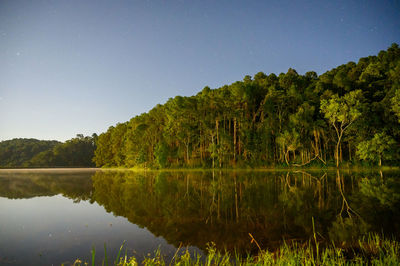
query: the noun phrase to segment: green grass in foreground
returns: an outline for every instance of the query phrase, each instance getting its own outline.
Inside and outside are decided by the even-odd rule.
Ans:
[[[283,244],[277,251],[271,252],[260,250],[259,255],[242,257],[236,254],[224,253],[218,252],[213,245],[209,245],[206,256],[202,257],[199,255],[191,255],[187,250],[180,255],[176,252],[171,261],[166,261],[159,250],[155,251],[153,255],[145,257],[141,263],[138,263],[138,258],[132,257],[128,257],[126,254],[121,256],[122,245],[117,256],[111,265],[126,266],[131,266],[140,264],[145,265],[245,265],[362,265],[366,264],[371,265],[400,265],[400,243],[393,240],[387,240],[380,238],[377,234],[362,240],[359,240],[357,244],[349,248],[340,248],[333,245],[323,248],[311,241],[304,245],[296,243],[292,245]],[[94,259],[95,251],[92,250],[92,263],[83,262],[79,260],[75,261],[74,265],[100,265]],[[109,265],[106,254],[101,265]]]

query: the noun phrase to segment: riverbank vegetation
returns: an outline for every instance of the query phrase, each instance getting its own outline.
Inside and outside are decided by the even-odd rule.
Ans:
[[[184,168],[199,167],[211,168],[236,167],[300,166],[312,164],[338,166],[344,162],[352,164],[391,165],[399,165],[400,113],[400,47],[394,43],[391,47],[375,56],[361,58],[358,63],[350,62],[328,71],[319,76],[313,70],[302,75],[292,69],[278,75],[259,72],[253,77],[245,76],[243,80],[215,89],[205,88],[195,96],[187,97],[177,96],[168,100],[165,104],[156,106],[148,112],[134,117],[129,121],[112,126],[104,133],[99,136],[94,161],[98,167]]]
[[[153,255],[149,254],[143,258],[121,254],[121,249],[114,261],[110,265],[106,256],[103,260],[101,265],[108,265],[131,266],[140,264],[145,265],[396,265],[400,264],[400,245],[397,241],[381,239],[378,235],[372,235],[365,239],[360,239],[357,244],[351,247],[339,246],[332,244],[326,247],[320,247],[316,239],[304,244],[294,243],[289,244],[285,243],[280,248],[273,252],[260,249],[258,253],[254,255],[241,256],[237,254],[224,253],[218,252],[212,244],[208,245],[207,255],[203,256],[196,254],[190,254],[187,250],[182,252],[177,251],[172,259],[168,260],[162,255],[160,251],[155,251]],[[90,265],[77,259],[73,265]],[[96,265],[93,255],[91,265]],[[92,249],[92,255],[96,252]]]

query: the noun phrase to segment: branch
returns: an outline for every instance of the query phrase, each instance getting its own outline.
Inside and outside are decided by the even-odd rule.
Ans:
[[[327,177],[327,173],[325,173],[319,178],[317,178],[306,172],[297,170],[293,172],[296,173],[301,173],[308,176],[309,177],[314,179],[319,182],[323,180],[323,178]]]
[[[335,123],[336,122],[332,122],[333,125],[336,131],[338,137],[339,139],[339,131]]]
[[[318,153],[316,156],[315,154],[315,157],[306,162],[302,164],[292,164],[292,166],[300,167],[308,164],[314,160],[318,158],[319,159],[326,165],[326,163],[319,155]]]
[[[346,211],[350,219],[352,219],[351,213],[356,214],[354,215],[358,216],[361,220],[362,218],[357,212],[352,209],[347,201],[343,191],[343,186],[342,182],[343,182],[339,174],[338,177],[339,185],[338,183],[339,189],[339,191],[342,197],[342,207],[340,212],[338,215],[342,220],[342,212],[344,211],[344,207],[346,207]]]
[[[348,125],[346,125],[342,131],[343,132],[356,120],[351,120],[353,121],[350,121]]]

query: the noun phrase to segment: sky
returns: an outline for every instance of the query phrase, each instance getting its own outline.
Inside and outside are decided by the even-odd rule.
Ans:
[[[312,70],[320,74],[339,65],[386,50],[393,43],[400,43],[400,1],[351,1],[312,1],[194,0],[56,1],[37,1],[0,0],[0,141],[15,138],[32,138],[64,141],[80,134],[88,135],[105,132],[111,125],[128,120],[177,95],[188,96],[195,95],[206,86],[215,88],[241,80],[246,75],[252,76],[258,72],[278,74],[294,67],[300,75]]]

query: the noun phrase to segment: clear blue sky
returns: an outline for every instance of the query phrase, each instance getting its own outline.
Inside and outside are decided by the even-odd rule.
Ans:
[[[279,74],[292,67],[302,74],[314,69],[319,75],[335,66],[386,50],[393,42],[400,43],[400,1],[322,1],[250,1],[217,0],[79,1],[28,1],[0,0],[0,140],[22,137],[45,139],[67,140],[79,133],[87,135],[104,132],[110,126],[147,111],[157,104],[177,95],[191,96],[207,85],[214,88],[240,80],[247,74],[252,75],[260,71]]]

